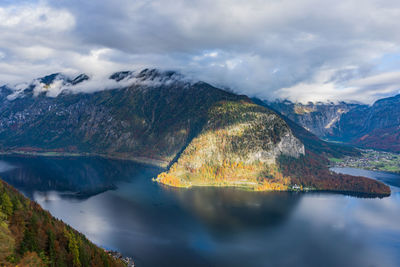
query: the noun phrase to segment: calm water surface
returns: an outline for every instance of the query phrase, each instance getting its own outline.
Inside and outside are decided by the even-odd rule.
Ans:
[[[0,160],[1,176],[54,215],[80,231],[95,243],[103,247],[120,251],[135,258],[137,266],[327,266],[400,266],[400,175],[346,168],[336,168],[338,172],[366,176],[383,181],[392,187],[392,196],[385,198],[368,199],[328,193],[259,193],[223,188],[174,189],[155,184],[150,180],[161,170],[127,161],[119,161],[96,158],[51,158],[2,156]]]

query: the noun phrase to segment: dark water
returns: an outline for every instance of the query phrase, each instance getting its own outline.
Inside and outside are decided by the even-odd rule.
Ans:
[[[342,168],[335,171],[367,176],[384,181],[392,186],[392,196],[382,199],[368,199],[328,193],[259,193],[223,188],[172,189],[155,184],[150,181],[161,170],[125,161],[115,161],[96,158],[41,158],[1,157],[0,162],[1,176],[52,213],[88,236],[90,240],[103,247],[117,250],[136,259],[137,266],[333,266],[400,266],[400,210],[399,175]]]

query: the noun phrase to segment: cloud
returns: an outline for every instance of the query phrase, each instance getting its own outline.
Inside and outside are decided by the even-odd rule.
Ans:
[[[27,91],[33,90],[33,95],[36,96],[43,94],[49,97],[56,97],[62,93],[70,93],[74,94],[81,93],[92,93],[97,91],[124,88],[131,86],[147,86],[155,87],[159,86],[179,83],[185,86],[191,83],[196,82],[187,77],[175,72],[164,72],[157,70],[151,70],[147,69],[140,72],[136,72],[132,71],[126,72],[108,73],[104,75],[104,73],[97,73],[90,77],[83,74],[73,76],[60,73],[53,74],[47,77],[35,79],[28,83],[25,82],[14,85],[6,85],[13,92],[7,96],[7,100],[13,100],[19,97],[24,97]],[[54,75],[51,81],[48,78]]]
[[[361,101],[370,102],[379,97],[397,93],[396,80],[384,74],[399,71],[399,65],[388,61],[392,58],[398,58],[400,39],[399,25],[400,3],[396,0],[381,1],[369,0],[339,1],[329,0],[323,2],[316,0],[283,1],[199,0],[188,1],[180,0],[141,0],[132,2],[128,0],[107,0],[91,1],[62,0],[58,1],[25,1],[0,4],[0,29],[2,33],[0,40],[0,81],[7,82],[25,81],[53,72],[72,72],[103,73],[125,69],[137,69],[148,67],[179,70],[184,73],[218,86],[229,87],[237,92],[265,98],[281,97],[304,101],[313,100],[344,100],[352,98],[362,91],[366,96]],[[382,78],[381,82],[373,86],[361,82],[375,76]]]

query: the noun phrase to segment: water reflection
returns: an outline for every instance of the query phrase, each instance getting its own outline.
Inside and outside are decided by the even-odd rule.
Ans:
[[[365,170],[353,168],[346,167],[344,168],[331,168],[331,170],[337,172],[351,175],[368,177],[371,178],[382,181],[387,184],[396,187],[400,187],[400,174],[391,173],[387,172],[376,172]]]
[[[400,244],[400,188],[392,187],[392,196],[385,198],[366,199],[336,194],[318,193],[295,194],[282,192],[257,193],[228,188],[195,188],[186,190],[163,187],[150,181],[160,170],[155,168],[138,165],[129,162],[90,158],[35,158],[3,157],[9,168],[1,175],[18,188],[31,192],[31,197],[55,216],[63,220],[86,235],[90,240],[104,247],[117,250],[136,259],[138,266],[295,266],[303,267],[324,266],[400,266],[399,248]],[[336,171],[367,176],[393,184],[400,182],[400,176],[370,172],[341,169]],[[65,197],[66,192],[99,192],[109,187],[118,189],[97,194],[87,198]]]
[[[0,169],[1,175],[4,180],[18,188],[25,193],[28,197],[32,198],[35,191],[41,191],[45,199],[52,197],[51,191],[56,191],[63,192],[62,197],[85,198],[117,187],[114,185],[120,181],[127,181],[133,176],[142,170],[144,166],[125,161],[121,161],[92,157],[70,157],[66,158],[56,157],[38,157],[16,156],[0,156]]]
[[[232,232],[237,233],[250,230],[255,230],[258,228],[266,228],[280,224],[285,221],[300,199],[302,194],[282,192],[252,192],[231,188],[215,188],[207,187],[205,188],[195,188],[188,190],[183,189],[165,188],[171,195],[177,198],[186,211],[192,214],[206,226],[216,233],[227,235],[231,234]]]

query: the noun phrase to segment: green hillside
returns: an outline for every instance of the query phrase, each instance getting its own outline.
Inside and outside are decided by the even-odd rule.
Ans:
[[[55,266],[59,267],[64,266],[73,266],[77,267],[84,266],[125,266],[122,262],[115,260],[101,249],[92,243],[83,235],[62,222],[53,217],[36,203],[28,199],[2,180],[0,180],[0,266]]]

